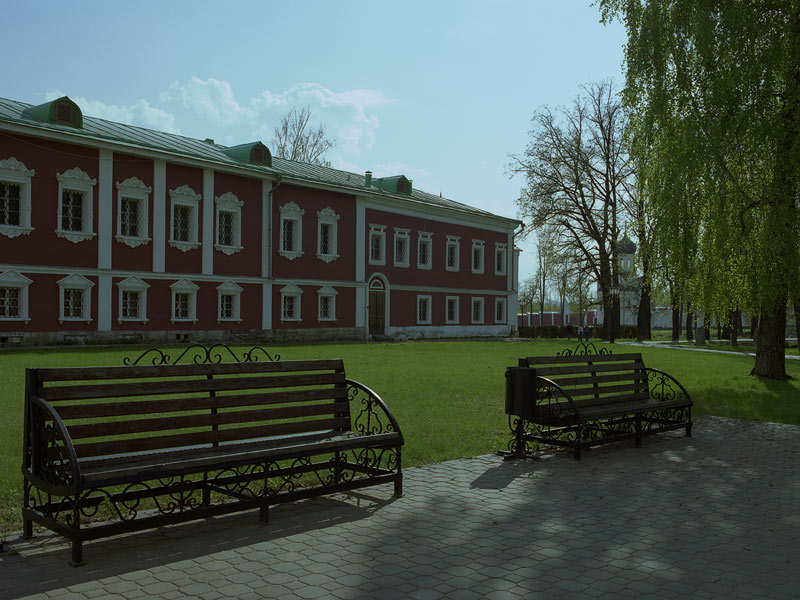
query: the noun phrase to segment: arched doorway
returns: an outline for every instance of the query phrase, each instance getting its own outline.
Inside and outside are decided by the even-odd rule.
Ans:
[[[382,276],[375,275],[370,280],[368,286],[368,328],[370,334],[385,334],[386,326],[386,300],[387,284]]]

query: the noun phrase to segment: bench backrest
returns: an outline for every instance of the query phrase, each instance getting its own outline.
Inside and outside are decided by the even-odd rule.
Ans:
[[[58,368],[27,369],[27,394],[38,396],[52,405],[66,426],[79,458],[83,458],[194,446],[213,446],[222,443],[325,431],[345,432],[351,427],[345,370],[341,359],[327,360],[146,366]]]
[[[641,354],[632,352],[631,354],[607,355],[533,356],[519,359],[519,367],[528,367],[535,371],[535,375],[552,380],[568,392],[579,406],[587,406],[649,399],[649,390],[647,376]]]

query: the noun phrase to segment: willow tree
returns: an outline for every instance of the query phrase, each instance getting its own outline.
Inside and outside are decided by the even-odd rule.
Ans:
[[[642,174],[650,210],[657,222],[651,247],[684,285],[692,304],[711,314],[725,315],[741,306],[760,318],[754,374],[774,378],[786,377],[784,342],[787,300],[798,291],[798,231],[798,171],[800,151],[800,0],[599,0],[604,20],[620,17],[627,28],[625,103],[633,111],[640,147],[632,152],[648,152],[648,172]]]

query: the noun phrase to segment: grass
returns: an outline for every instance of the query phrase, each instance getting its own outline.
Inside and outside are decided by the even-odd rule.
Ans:
[[[508,440],[507,418],[504,412],[504,370],[521,356],[554,354],[569,345],[565,340],[521,340],[517,341],[438,341],[395,343],[354,343],[288,346],[278,349],[282,360],[338,357],[344,359],[348,377],[358,380],[375,390],[387,403],[399,421],[406,441],[403,458],[406,467],[489,453],[505,447]],[[690,392],[695,402],[694,415],[718,415],[743,419],[800,424],[797,400],[800,395],[800,361],[787,361],[787,369],[794,379],[783,383],[748,376],[753,364],[753,357],[694,352],[655,347],[631,348],[615,344],[613,352],[642,351],[646,364],[664,370],[678,378]],[[127,346],[111,348],[20,349],[0,353],[0,410],[4,418],[0,422],[0,540],[10,532],[21,528],[20,515],[22,479],[20,472],[22,440],[25,367],[121,365],[124,357],[136,357],[140,349]]]

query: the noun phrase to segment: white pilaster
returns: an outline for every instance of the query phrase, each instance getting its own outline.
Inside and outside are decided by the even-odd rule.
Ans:
[[[97,198],[98,206],[97,215],[98,261],[98,269],[110,269],[112,265],[112,242],[114,234],[113,219],[113,152],[109,150],[99,150],[99,181]]]
[[[365,211],[365,207],[362,199],[357,198],[356,205],[356,217],[355,262],[355,277],[356,281],[361,282],[365,281],[366,256],[365,249],[366,226]]]
[[[262,215],[261,238],[261,254],[262,258],[261,265],[261,276],[265,278],[271,277],[272,271],[272,240],[271,197],[272,181],[262,180]]]
[[[166,199],[166,162],[157,158],[154,162],[153,195],[153,203],[152,218],[153,230],[152,234],[153,242],[153,272],[165,272],[165,259],[167,232],[167,211],[168,209]]]
[[[112,325],[112,276],[109,274],[98,275],[98,284],[97,288],[98,292],[97,307],[97,327],[98,331],[111,331]]]
[[[204,169],[203,174],[203,200],[202,223],[202,273],[208,275],[213,274],[214,238],[214,216],[215,211],[214,194],[214,171],[211,169]]]
[[[272,284],[268,283],[264,283],[262,286],[262,329],[267,330],[272,329]]]

